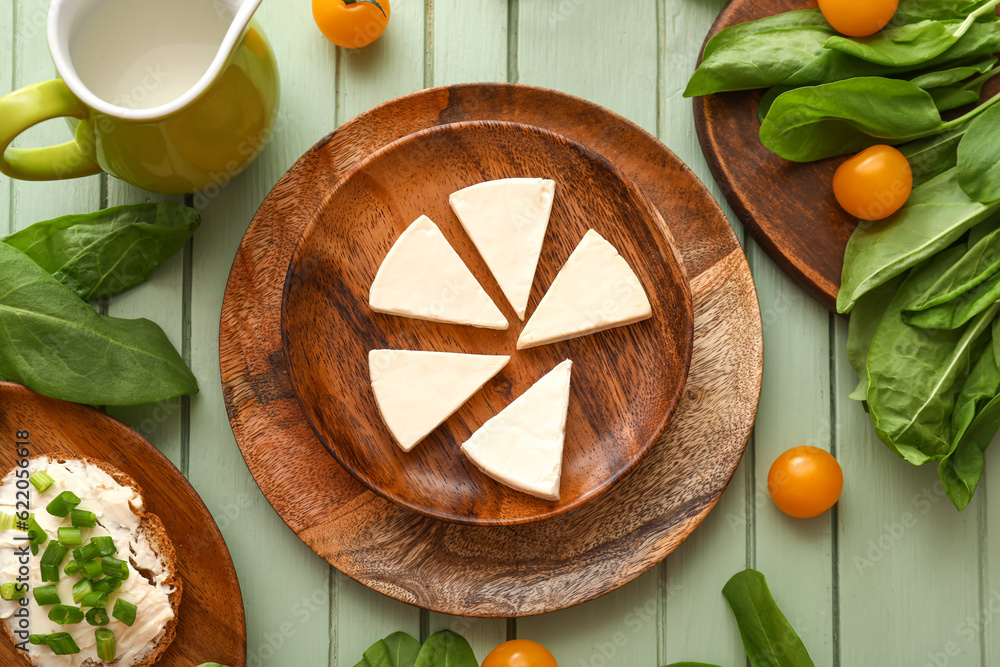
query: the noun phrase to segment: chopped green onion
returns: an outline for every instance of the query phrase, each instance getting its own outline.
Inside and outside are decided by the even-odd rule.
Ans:
[[[106,661],[111,661],[115,659],[116,652],[115,639],[113,632],[111,630],[102,628],[95,631],[97,654],[99,659]]]
[[[86,510],[74,509],[70,512],[71,518],[71,525],[77,527],[95,527],[97,524],[97,518],[95,513]]]
[[[93,590],[109,594],[121,587],[121,580],[115,577],[106,577],[93,582]]]
[[[46,606],[56,604],[60,604],[61,600],[55,585],[47,585],[49,586],[36,587],[32,590],[35,601],[39,606]]]
[[[101,626],[109,624],[110,619],[107,612],[104,608],[96,607],[89,610],[86,615],[87,622],[92,626]]]
[[[0,530],[9,530],[14,528],[16,516],[15,515],[0,511]]]
[[[65,546],[72,547],[81,545],[83,541],[80,527],[59,527],[57,532],[59,542]]]
[[[92,585],[90,579],[82,579],[74,585],[72,589],[73,601],[78,604],[93,591]]]
[[[70,514],[71,510],[77,507],[81,502],[80,498],[70,491],[64,491],[57,496],[47,505],[46,509],[49,514],[60,517],[65,517]]]
[[[79,653],[80,649],[69,633],[54,633],[46,637],[46,643],[56,655],[66,655]]]
[[[86,562],[79,566],[79,572],[81,576],[91,580],[101,575],[103,571],[101,561],[95,559]]]
[[[137,608],[136,605],[119,597],[116,601],[112,613],[113,617],[128,626],[132,626],[135,621]]]
[[[68,563],[64,569],[64,574],[71,577],[77,574],[79,569],[75,559],[71,559]]]
[[[84,612],[79,607],[64,605],[56,605],[50,609],[48,616],[49,620],[61,625],[81,623],[85,616]]]
[[[77,562],[79,566],[93,559],[98,556],[99,547],[92,539],[91,542],[73,550],[74,558]]]
[[[0,599],[10,601],[19,600],[22,596],[22,591],[18,589],[18,584],[13,582],[5,583],[0,587]]]
[[[36,521],[33,513],[30,516],[28,527],[28,536],[32,543],[36,547],[45,544],[48,538],[47,534]]]
[[[55,541],[50,541],[40,561],[40,568],[42,581],[47,582],[59,582],[59,569],[68,552],[68,548],[59,544]]]
[[[101,562],[104,573],[110,577],[115,577],[124,580],[128,579],[129,575],[128,564],[126,561],[108,556],[104,556]]]
[[[80,602],[80,606],[86,608],[105,607],[108,603],[108,594],[100,591],[95,590],[90,593]]]
[[[117,548],[114,543],[113,538],[109,536],[98,536],[91,539],[91,544],[95,544],[98,550],[97,555],[102,557],[111,556],[117,553]]]
[[[35,645],[46,645],[47,636],[38,634],[31,634],[29,637],[30,644]]]
[[[29,482],[36,488],[39,493],[43,493],[54,483],[54,479],[45,471],[38,471],[29,477]]]

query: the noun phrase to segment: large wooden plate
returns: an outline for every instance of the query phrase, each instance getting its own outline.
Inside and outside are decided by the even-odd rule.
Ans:
[[[156,664],[163,667],[194,667],[210,660],[234,667],[244,667],[247,658],[245,618],[240,588],[229,552],[211,515],[193,488],[172,463],[138,434],[107,415],[92,408],[43,397],[19,385],[0,381],[0,476],[17,466],[17,431],[29,431],[27,447],[32,457],[51,452],[69,452],[103,460],[134,478],[142,489],[147,510],[160,517],[175,547],[183,591],[175,639]],[[16,652],[11,642],[0,639],[0,665],[28,664]]]
[[[711,171],[733,209],[756,241],[787,273],[831,311],[835,311],[846,244],[856,225],[856,219],[848,215],[836,202],[831,185],[834,171],[849,155],[806,164],[786,161],[768,150],[760,143],[757,111],[763,90],[717,94],[693,99],[697,134]],[[730,26],[787,11],[817,7],[815,0],[731,0],[721,12],[706,37],[706,42],[719,31]],[[984,89],[984,99],[1000,90],[1000,81],[991,80]]]
[[[515,84],[491,83],[438,87],[395,99],[353,118],[306,153],[276,185],[253,219],[237,253],[224,300],[220,338],[222,377],[231,424],[248,467],[273,507],[299,537],[330,564],[367,586],[404,602],[451,614],[494,617],[538,614],[564,608],[610,592],[647,571],[684,541],[715,505],[737,467],[752,428],[760,390],[762,351],[760,314],[750,271],[734,233],[708,191],[671,151],[629,121],[593,103],[555,91]],[[680,403],[662,439],[634,470],[600,498],[562,516],[521,526],[473,527],[438,521],[400,507],[367,490],[333,459],[312,431],[291,388],[281,349],[279,313],[285,274],[297,237],[331,190],[356,163],[375,150],[408,134],[444,123],[488,119],[522,122],[558,132],[599,152],[636,183],[660,211],[680,250],[690,280],[695,316],[695,335],[690,372]]]
[[[597,497],[636,464],[659,439],[677,403],[688,372],[693,332],[691,299],[684,270],[662,218],[646,197],[606,160],[580,144],[536,127],[513,123],[476,121],[439,126],[410,135],[369,156],[328,196],[308,226],[289,265],[281,328],[293,385],[317,434],[342,466],[373,491],[408,508],[436,518],[473,525],[517,524],[556,516]],[[655,315],[651,320],[556,344],[516,351],[517,338],[523,327],[447,202],[450,193],[486,180],[536,176],[550,177],[557,181],[555,200],[529,304],[529,315],[587,230],[595,227],[629,262],[647,291]],[[433,219],[511,323],[505,332],[375,314],[368,306],[369,286],[394,241],[421,214]],[[565,358],[574,362],[560,501],[552,502],[515,491],[485,476],[458,449],[476,430]],[[401,452],[382,422],[369,385],[368,352],[373,349],[410,349],[512,356],[505,369],[411,452]]]

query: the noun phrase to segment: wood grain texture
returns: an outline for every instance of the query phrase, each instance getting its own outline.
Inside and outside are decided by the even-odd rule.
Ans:
[[[690,361],[693,328],[690,292],[679,255],[662,220],[649,200],[607,161],[580,144],[535,127],[518,124],[476,121],[444,125],[419,132],[393,143],[365,159],[329,194],[308,225],[289,266],[282,311],[282,335],[293,386],[317,435],[341,465],[374,492],[409,509],[440,519],[473,525],[507,525],[558,516],[597,497],[635,466],[661,436],[681,396]],[[654,315],[651,320],[525,351],[514,349],[522,327],[448,203],[449,194],[483,181],[532,176],[556,179],[556,195],[528,307],[531,313],[588,229],[595,228],[627,259],[649,297]],[[369,288],[386,254],[403,231],[422,214],[434,220],[512,325],[504,332],[375,314],[368,306]],[[559,501],[550,502],[511,489],[485,476],[458,449],[459,445],[565,358],[574,362]],[[401,452],[383,423],[369,385],[368,352],[373,349],[405,349],[512,356],[504,370],[410,452]]]
[[[530,615],[549,611],[599,596],[639,576],[675,548],[709,512],[730,479],[746,445],[759,394],[761,348],[759,315],[747,264],[729,226],[696,178],[664,147],[625,119],[578,98],[527,86],[481,84],[438,88],[394,100],[354,119],[312,149],[278,185],[259,210],[237,255],[224,304],[220,351],[224,389],[234,432],[250,469],[280,514],[310,547],[348,575],[397,599],[448,613],[488,616]],[[518,527],[476,528],[441,523],[396,507],[364,489],[340,467],[313,436],[290,389],[280,350],[277,310],[283,282],[283,258],[290,257],[295,235],[347,168],[375,148],[417,130],[447,122],[486,118],[541,125],[593,148],[631,177],[655,204],[674,235],[691,280],[696,325],[691,370],[684,397],[664,438],[628,477],[602,497],[562,517]],[[298,183],[297,174],[305,168],[312,178]]]
[[[134,478],[142,489],[146,510],[160,517],[175,548],[184,591],[179,612],[175,640],[156,664],[166,667],[193,667],[204,662],[222,660],[236,667],[246,665],[246,634],[241,592],[229,553],[216,524],[193,488],[165,457],[135,432],[95,409],[42,397],[19,385],[0,382],[0,440],[0,470],[9,471],[17,465],[17,431],[28,430],[30,457],[52,452],[69,452],[104,461]],[[10,642],[0,642],[0,662],[6,665],[21,664]]]

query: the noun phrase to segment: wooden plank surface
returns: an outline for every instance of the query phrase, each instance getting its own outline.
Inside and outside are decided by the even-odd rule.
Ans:
[[[396,1],[388,33],[370,48],[355,52],[338,51],[315,31],[308,4],[267,1],[258,14],[278,53],[283,82],[283,112],[272,143],[258,162],[216,197],[196,199],[206,218],[189,254],[181,253],[158,271],[148,285],[100,306],[118,317],[148,317],[160,324],[177,347],[189,355],[202,390],[187,408],[179,404],[113,411],[183,467],[219,523],[237,565],[247,609],[251,664],[276,667],[295,664],[352,667],[370,642],[397,629],[417,634],[450,627],[470,639],[479,658],[511,632],[549,645],[564,665],[660,665],[681,659],[744,665],[739,637],[720,590],[729,576],[750,564],[764,571],[778,599],[819,665],[993,666],[1000,661],[1000,532],[993,525],[1000,513],[1000,458],[991,450],[986,478],[974,503],[960,515],[942,494],[933,468],[915,469],[899,461],[874,437],[868,417],[846,397],[856,381],[843,353],[847,330],[787,279],[754,245],[747,246],[764,316],[766,353],[765,384],[758,424],[749,454],[717,508],[700,529],[660,567],[613,594],[577,608],[512,624],[428,614],[378,595],[332,570],[298,541],[268,506],[248,474],[230,433],[218,381],[217,332],[223,286],[239,239],[257,205],[284,170],[307,148],[342,121],[386,99],[433,84],[507,78],[581,94],[625,115],[658,136],[692,167],[718,197],[694,134],[690,101],[680,97],[703,37],[723,0],[641,0],[613,5],[577,0],[484,0],[473,11],[461,0]],[[834,450],[845,470],[845,492],[836,514],[809,521],[792,521],[775,510],[766,493],[766,471],[776,455],[790,446],[807,443]],[[152,197],[111,179],[92,178],[58,183],[23,183],[0,178],[0,209],[10,212],[0,231],[54,217]],[[0,52],[13,55],[0,64],[0,93],[53,76],[43,31],[48,0],[14,0],[0,9]],[[63,142],[69,133],[61,120],[32,129],[17,145]],[[274,573],[282,573],[281,598],[274,599]]]

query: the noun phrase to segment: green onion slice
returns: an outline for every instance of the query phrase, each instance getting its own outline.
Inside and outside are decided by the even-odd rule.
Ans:
[[[37,549],[38,546],[45,544],[48,538],[47,534],[36,521],[33,513],[30,516],[28,527],[28,537],[34,547]]]
[[[80,527],[59,527],[57,531],[58,537],[58,541],[63,545],[69,547],[73,547],[81,545],[83,541]]]
[[[82,600],[88,596],[93,590],[91,582],[89,579],[82,579],[74,585],[72,591],[73,599],[75,603],[80,604]]]
[[[107,611],[104,608],[96,607],[89,610],[86,614],[86,621],[92,626],[100,626],[107,625],[110,621]]]
[[[128,626],[132,626],[135,621],[137,608],[136,605],[120,597],[116,601],[112,613],[113,617]]]
[[[64,574],[71,577],[77,574],[79,569],[75,559],[71,559],[67,564],[64,570]]]
[[[83,563],[79,568],[79,573],[87,579],[93,579],[102,575],[102,564],[100,560],[95,559]]]
[[[39,606],[47,606],[61,603],[61,602],[56,585],[47,585],[49,586],[35,587],[33,590],[33,595],[36,602]]]
[[[31,634],[29,637],[30,644],[35,645],[45,645],[47,642],[47,636],[38,634]]]
[[[109,536],[98,536],[91,539],[91,544],[95,545],[97,549],[97,555],[102,557],[111,556],[117,553],[117,548],[114,543],[113,538]]]
[[[45,471],[38,471],[30,476],[29,480],[39,493],[43,493],[54,483],[54,479]]]
[[[22,597],[22,593],[19,589],[17,583],[13,582],[8,582],[0,586],[0,599],[11,601],[18,600]]]
[[[123,560],[109,556],[104,556],[101,562],[104,574],[110,577],[115,577],[119,579],[126,580],[129,576],[128,563]]]
[[[81,502],[80,498],[70,491],[64,491],[57,496],[47,505],[46,509],[49,514],[60,517],[65,517],[70,514],[71,510],[77,507]]]
[[[0,530],[9,530],[14,528],[15,524],[16,517],[15,515],[0,511]]]
[[[108,594],[100,591],[94,590],[81,600],[80,606],[86,608],[105,607],[108,603]]]
[[[56,605],[50,609],[48,616],[50,620],[60,625],[73,624],[81,622],[85,616],[84,612],[79,607],[64,605]]]
[[[111,661],[115,659],[116,652],[115,639],[113,632],[108,629],[103,628],[95,631],[97,655],[100,659],[106,661]]]
[[[94,544],[94,540],[91,540],[91,542],[73,550],[74,558],[80,566],[81,565],[97,557],[98,555],[99,549],[98,545]]]
[[[97,518],[95,513],[86,510],[74,509],[70,512],[71,520],[71,525],[75,527],[95,527],[97,524]]]
[[[67,655],[80,653],[80,649],[72,637],[67,633],[54,633],[46,637],[46,643],[56,655]]]
[[[59,582],[59,569],[68,552],[68,548],[54,541],[50,541],[40,561],[40,568],[42,581],[47,582]]]

